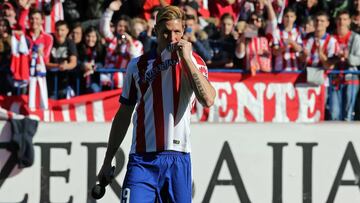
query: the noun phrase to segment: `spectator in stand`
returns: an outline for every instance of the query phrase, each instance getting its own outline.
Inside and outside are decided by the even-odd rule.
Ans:
[[[233,62],[235,47],[235,42],[236,42],[233,35],[234,29],[234,25],[235,23],[232,15],[228,13],[225,13],[221,18],[220,24],[220,28],[213,38],[209,40],[211,49],[212,49],[212,54],[213,56],[210,63],[207,64],[209,68],[233,68]]]
[[[143,51],[144,53],[148,52],[152,49],[156,47],[156,41],[153,37],[152,39],[151,33],[149,36],[148,33],[150,32],[148,27],[149,27],[147,23],[144,19],[140,18],[133,18],[130,22],[131,31],[131,35],[133,36],[140,41],[143,45]]]
[[[19,1],[21,7],[18,23],[19,26],[23,31],[26,35],[27,38],[30,43],[30,48],[31,50],[33,46],[35,46],[39,47],[38,51],[40,55],[44,57],[44,61],[47,62],[49,59],[50,55],[50,51],[52,47],[53,43],[53,39],[52,36],[44,32],[42,26],[44,22],[43,16],[41,12],[42,11],[40,11],[36,9],[29,10],[30,6],[31,6],[32,0],[25,0],[23,1]],[[25,24],[26,26],[26,20],[27,16],[29,20],[29,29],[26,29]]]
[[[47,80],[49,95],[50,98],[56,99],[60,99],[69,98],[75,96],[74,89],[77,89],[73,86],[72,88],[72,80],[76,79],[73,77],[74,73],[69,71],[74,69],[77,65],[77,51],[76,46],[74,42],[68,38],[69,28],[68,24],[64,21],[57,21],[56,24],[56,31],[53,36],[54,40],[54,43],[51,49],[50,60],[46,64],[47,69],[58,69],[58,72],[48,72],[47,76]],[[54,85],[55,77],[58,77],[57,90]]]
[[[10,23],[10,27],[13,28],[14,28],[17,23],[16,16],[16,8],[15,6],[16,4],[9,1],[6,2],[5,1],[1,7],[2,11],[2,13],[1,15],[5,17],[8,21]]]
[[[77,22],[73,24],[69,35],[69,39],[73,40],[73,41],[76,45],[78,49],[78,47],[80,48],[79,46],[82,41],[83,35],[83,30],[82,26],[80,22]]]
[[[81,69],[82,75],[81,73],[82,78],[80,88],[80,93],[92,93],[101,91],[100,82],[100,74],[94,70],[98,67],[102,67],[104,63],[105,59],[106,51],[105,46],[101,44],[101,41],[96,28],[91,26],[85,30],[84,34],[84,38],[80,44],[78,49],[79,55],[79,68]]]
[[[359,34],[360,34],[360,11],[356,11],[351,17],[352,21],[351,26],[351,30]]]
[[[332,60],[335,58],[338,51],[338,45],[337,40],[328,33],[327,32],[327,28],[329,25],[329,17],[327,13],[323,11],[319,11],[315,16],[314,23],[315,21],[315,29],[314,33],[310,34],[306,40],[306,43],[303,50],[301,58],[306,66],[318,67],[328,69],[333,69],[335,64],[335,60]]]
[[[280,38],[280,36],[276,36],[276,32],[278,24],[276,15],[274,9],[272,5],[272,0],[260,0],[255,4],[257,5],[254,12],[250,14],[250,18],[248,19],[249,23],[255,25],[258,29],[259,35],[266,37],[270,45],[273,43],[274,37]],[[263,17],[267,17],[266,19]]]
[[[10,24],[8,20],[4,18],[1,18],[0,21],[0,95],[11,95],[13,88],[13,80],[12,73],[10,69],[11,53],[11,34],[12,36]]]
[[[302,54],[300,58],[305,67],[316,67],[324,69],[333,69],[336,61],[336,57],[338,50],[338,44],[337,40],[328,33],[327,34],[327,29],[330,23],[329,20],[330,19],[327,13],[323,11],[319,11],[314,18],[315,25],[315,29],[314,33],[310,34],[309,35],[305,42]],[[329,112],[329,107],[327,104],[326,108],[326,112]],[[326,93],[326,102],[328,97]],[[324,86],[328,86],[327,82]]]
[[[231,15],[233,20],[237,20],[237,19],[241,6],[240,2],[243,2],[240,0],[208,0],[209,11],[211,16],[216,18],[219,21],[221,21],[222,17],[226,13]]]
[[[356,98],[359,90],[359,75],[349,73],[345,74],[339,73],[341,74],[331,75],[329,76],[331,80],[331,84],[329,92],[330,106],[330,110],[331,120],[341,120],[352,121],[354,118],[354,110]],[[355,33],[350,30],[350,26],[351,22],[350,15],[348,11],[339,11],[336,20],[336,27],[337,25],[336,33],[334,36],[337,40],[339,44],[339,48],[338,61],[335,68],[338,70],[348,70],[357,71],[360,64],[360,35]]]
[[[306,18],[301,27],[301,32],[303,43],[306,44],[306,40],[310,34],[314,32],[315,31],[314,20],[312,16],[310,16]]]
[[[143,52],[143,47],[142,43],[129,34],[130,33],[129,26],[129,18],[124,16],[119,19],[115,24],[116,33],[112,33],[110,30],[110,22],[114,12],[119,10],[119,9],[122,4],[120,0],[116,0],[111,2],[111,3],[102,16],[100,20],[100,32],[105,38],[108,43],[106,59],[105,60],[105,68],[125,68],[130,60],[131,59],[140,56]],[[123,73],[114,74],[114,76],[112,79],[110,74],[101,74],[101,82],[104,87],[106,85],[110,87],[114,86],[120,88],[123,82]],[[112,81],[114,81],[114,85]]]
[[[195,17],[195,21],[199,24],[200,28],[204,28],[209,24],[201,14],[200,16],[199,9],[199,4],[195,1],[187,1],[182,7],[186,15],[190,16],[194,16]]]
[[[64,20],[64,14],[62,2],[65,0],[30,0],[31,4],[32,2],[32,7],[35,8],[45,15],[44,16],[43,30],[48,33],[53,33],[57,30],[55,24],[57,21]]]
[[[241,37],[243,37],[245,29],[247,25],[246,21],[244,21],[240,20],[235,26],[234,31],[234,38],[238,44],[238,41],[239,43]],[[247,68],[245,67],[244,66],[245,62],[243,61],[245,60],[244,58],[240,59],[238,57],[234,57],[233,61],[234,63],[234,67],[238,69],[244,70]]]
[[[195,16],[191,15],[185,15],[185,24],[186,28],[184,33],[183,38],[184,39],[192,43],[193,50],[198,54],[200,55],[203,60],[207,63],[210,63],[212,58],[211,54],[211,50],[209,42],[207,38],[207,34],[203,31],[200,29],[200,25],[197,22]]]
[[[46,75],[46,69],[43,64],[48,62],[50,57],[50,52],[53,44],[53,40],[52,36],[43,31],[43,27],[42,27],[44,20],[42,15],[40,11],[36,9],[32,9],[29,13],[29,9],[31,5],[31,0],[18,1],[21,8],[19,16],[18,26],[22,31],[22,33],[25,33],[26,39],[29,44],[28,48],[29,48],[30,67],[24,67],[21,68],[27,69],[26,72],[29,73],[28,69],[30,68],[30,77],[36,77],[38,76],[43,77]],[[46,95],[46,96],[42,97],[42,101],[43,103],[47,102],[47,96],[46,85],[46,79],[42,78],[42,84],[40,88],[40,95]],[[23,81],[15,82],[15,87],[22,87]],[[38,90],[30,88],[29,94],[34,95]],[[29,20],[29,29],[25,29],[25,23],[27,17]],[[29,79],[29,75],[25,78],[23,79],[27,80]],[[29,63],[24,61],[23,65],[24,64]]]
[[[299,1],[296,1],[293,3],[288,6],[290,6],[296,9],[296,14],[297,18],[295,24],[299,25],[303,24],[303,23],[307,17],[312,16],[313,16],[320,11],[328,11],[328,6],[326,1],[322,0],[303,0]]]
[[[272,69],[272,61],[271,63],[272,53],[271,48],[273,39],[277,24],[276,16],[274,11],[270,0],[265,0],[261,2],[264,7],[264,9],[267,13],[268,20],[266,22],[259,13],[252,13],[242,36],[237,40],[235,54],[238,59],[240,59],[243,63],[242,67],[245,67],[245,69],[250,71],[252,75],[255,75],[257,71],[270,72]],[[279,36],[276,37],[279,39]]]
[[[277,71],[295,71],[301,68],[298,62],[298,58],[299,54],[302,50],[302,42],[300,29],[295,25],[296,15],[295,10],[290,7],[287,7],[284,12],[283,20],[283,24],[278,27],[275,32],[278,37],[274,37],[273,54],[275,57],[275,64],[274,69]]]
[[[260,71],[271,72],[271,50],[267,38],[263,36],[259,35],[259,28],[253,24],[247,24],[243,34],[239,38],[236,43],[235,56],[243,62],[242,67],[246,67],[244,69],[250,71],[252,75],[256,75],[256,71]]]
[[[265,28],[267,23],[266,22],[263,16],[259,14],[256,14],[254,11],[252,14],[251,12],[249,19],[247,20],[248,24],[251,24],[258,28],[262,33],[261,34],[265,35]]]

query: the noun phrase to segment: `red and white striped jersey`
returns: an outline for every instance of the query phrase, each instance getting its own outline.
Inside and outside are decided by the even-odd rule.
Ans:
[[[100,20],[100,24],[99,25],[101,34],[103,35],[108,44],[107,50],[107,54],[105,60],[105,68],[122,68],[126,67],[131,58],[137,57],[143,54],[143,46],[141,42],[133,38],[133,46],[131,46],[129,42],[121,44],[118,44],[118,39],[110,29],[110,22],[112,18],[114,12],[109,9],[106,9]]]
[[[320,62],[318,51],[318,46],[322,47],[322,48],[329,59],[330,58],[336,55],[337,55],[339,47],[337,41],[334,37],[327,33],[325,33],[323,37],[320,39],[318,43],[316,43],[316,39],[315,39],[314,35],[312,35],[306,40],[306,44],[304,48],[308,53],[310,53],[306,60],[306,62],[307,66],[320,67],[322,67],[321,60]]]
[[[128,64],[131,59],[132,58],[140,56],[143,52],[143,46],[141,42],[137,40],[134,40],[134,45],[132,49],[130,47],[129,43],[119,45],[118,46],[116,37],[114,37],[110,42],[107,48],[107,52],[105,60],[105,64],[104,67],[107,68],[126,68]],[[121,88],[123,84],[122,79],[123,81],[124,73],[120,72],[118,72],[109,75],[112,75],[112,81],[114,81],[114,87],[117,88]],[[115,49],[123,49],[120,51],[124,53],[120,53]],[[104,83],[103,80],[102,83]]]
[[[110,26],[110,22],[112,18],[114,12],[108,9],[106,9],[100,20],[100,31],[105,38],[108,43],[107,52],[104,65],[104,68],[126,68],[129,62],[133,58],[138,57],[143,54],[143,44],[138,40],[133,38],[133,46],[128,42],[120,44],[118,42],[119,39],[111,32]],[[117,88],[121,88],[123,84],[123,80],[124,74],[120,72],[112,74],[112,76],[112,81],[114,81],[114,86]],[[107,78],[111,77],[111,76],[106,76],[106,74],[101,74],[102,76],[100,79],[102,84],[105,84],[111,81],[108,79],[102,81],[102,78]]]
[[[255,37],[250,40],[245,49],[245,60],[246,70],[250,70],[253,68],[251,67],[256,67],[256,70],[271,70],[271,52],[268,39],[265,37]]]
[[[108,68],[126,68],[126,67],[129,62],[131,58],[137,57],[143,54],[143,46],[141,42],[137,40],[134,39],[133,46],[134,47],[131,47],[129,42],[119,45],[118,45],[117,41],[119,40],[115,37],[114,37],[110,39],[109,38],[105,39],[109,42],[108,48],[107,46],[107,52],[105,60],[105,67]],[[116,50],[116,49],[120,49],[121,50]]]
[[[133,139],[130,153],[155,152],[167,150],[171,150],[183,152],[190,152],[190,120],[192,104],[195,98],[191,85],[176,53],[171,53],[166,50],[158,58],[155,54],[147,53],[138,58],[132,59],[128,66],[122,94],[119,101],[123,104],[137,105],[133,118]],[[193,52],[192,57],[193,62],[203,75],[207,78],[208,72],[205,63],[197,54]]]
[[[293,27],[293,29],[289,32],[279,28],[275,31],[279,34],[275,34],[280,37],[278,38],[274,38],[274,46],[285,47],[287,47],[286,48],[285,52],[275,57],[275,70],[280,71],[294,71],[299,69],[299,63],[298,59],[299,53],[296,52],[292,47],[288,46],[287,40],[290,39],[300,45],[302,45],[302,40],[300,31],[297,27]]]
[[[45,6],[50,6],[51,10],[50,15],[45,15],[44,18],[44,23],[43,27],[45,32],[48,33],[54,33],[55,31],[55,23],[60,20],[64,20],[64,14],[62,2],[65,0],[36,0],[32,6],[36,8],[41,11],[43,11]]]

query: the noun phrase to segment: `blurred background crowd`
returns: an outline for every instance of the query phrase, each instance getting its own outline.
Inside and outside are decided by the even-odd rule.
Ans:
[[[298,72],[310,67],[322,68],[326,70],[337,70],[336,74],[331,74],[325,82],[327,89],[328,120],[354,120],[360,111],[358,67],[360,66],[360,28],[360,0],[145,0],[124,0],[120,1],[94,0],[0,0],[0,95],[10,95],[29,94],[35,87],[32,83],[37,83],[39,91],[47,94],[49,98],[56,99],[70,98],[74,96],[98,92],[122,87],[124,70],[131,59],[156,48],[156,37],[153,31],[157,12],[161,7],[172,4],[181,7],[185,13],[185,26],[184,38],[192,42],[194,51],[198,53],[206,63],[209,69],[238,72],[243,71],[254,75],[259,72]]]

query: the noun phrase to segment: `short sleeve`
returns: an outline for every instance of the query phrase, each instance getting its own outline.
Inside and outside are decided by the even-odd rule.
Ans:
[[[135,58],[129,62],[125,76],[124,82],[121,95],[119,100],[121,104],[130,105],[135,105],[137,102],[137,91],[135,75],[137,72],[137,64],[138,58]]]
[[[208,78],[208,69],[205,62],[204,61],[197,53],[193,52],[192,53],[192,59],[198,70],[207,78]]]
[[[68,39],[68,44],[69,56],[78,56],[78,51],[76,47],[76,45],[73,41],[69,40]]]

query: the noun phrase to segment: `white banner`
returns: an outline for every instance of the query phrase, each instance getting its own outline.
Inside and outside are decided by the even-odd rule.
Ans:
[[[296,203],[306,202],[323,203],[351,203],[360,202],[359,180],[360,174],[360,167],[358,155],[360,144],[360,125],[353,123],[286,124],[215,124],[201,123],[192,125],[192,150],[194,192],[193,202],[197,203],[204,202],[216,203],[221,202],[245,202],[262,203],[273,202]],[[103,158],[110,128],[110,123],[40,123],[34,139],[35,160],[33,166],[20,170],[15,168],[8,179],[0,179],[0,203],[25,202],[33,203],[46,202],[96,202],[89,197],[89,192],[96,181],[95,177]],[[99,202],[120,202],[118,197],[125,172],[131,137],[129,132],[117,156],[116,171],[117,176],[111,187],[108,185],[106,194]],[[10,125],[0,121],[0,141],[2,148],[10,138]],[[9,165],[8,160],[10,153],[3,148],[0,151],[0,174],[4,172]]]

